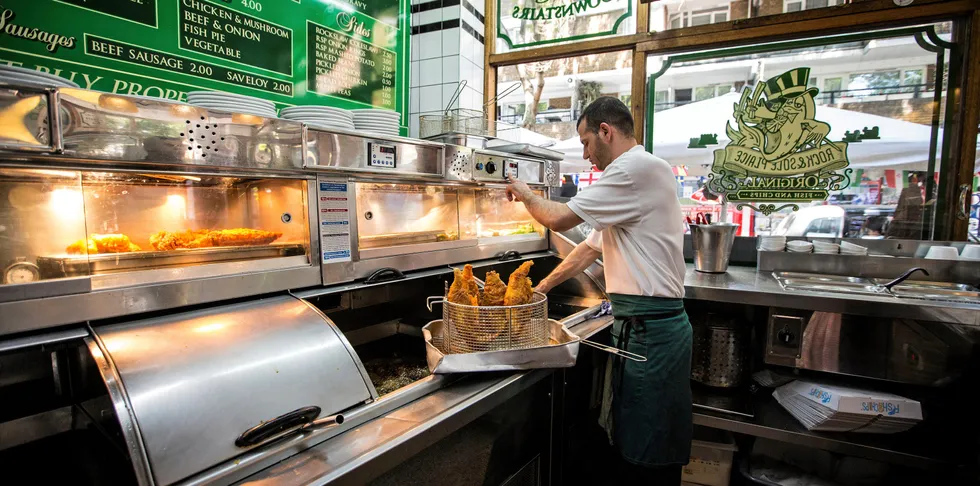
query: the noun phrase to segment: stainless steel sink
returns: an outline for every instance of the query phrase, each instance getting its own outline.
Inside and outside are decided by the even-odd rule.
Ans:
[[[980,303],[980,290],[970,285],[939,282],[917,281],[907,281],[892,288],[891,292],[898,297],[902,298],[906,298],[960,302]]]
[[[890,291],[883,286],[885,282],[878,279],[793,272],[774,272],[773,276],[784,290],[796,290],[864,295],[892,296],[902,299],[914,299],[940,301],[973,303],[980,304],[980,289],[969,285],[952,283],[924,281],[905,281],[893,287]]]
[[[774,272],[773,275],[784,290],[800,290],[868,295],[877,295],[885,292],[872,280],[865,278],[792,272]]]

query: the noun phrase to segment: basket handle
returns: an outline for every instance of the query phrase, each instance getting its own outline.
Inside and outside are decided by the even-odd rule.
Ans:
[[[606,352],[628,359],[639,362],[646,362],[647,358],[643,356],[614,347],[583,339],[580,342],[587,345]]]
[[[433,304],[441,304],[445,302],[445,296],[431,296],[426,298],[426,305],[427,309],[431,312],[433,311]]]
[[[452,105],[458,100],[464,88],[468,84],[466,79],[460,81],[454,94],[451,98],[447,106],[446,105],[445,115],[448,117],[452,109]]]

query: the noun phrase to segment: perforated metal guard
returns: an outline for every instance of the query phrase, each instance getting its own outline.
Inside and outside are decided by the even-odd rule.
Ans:
[[[443,301],[443,318],[446,328],[446,350],[451,354],[455,354],[530,348],[548,345],[549,336],[547,296],[534,292],[531,303],[517,306],[471,306],[452,303],[447,301]]]

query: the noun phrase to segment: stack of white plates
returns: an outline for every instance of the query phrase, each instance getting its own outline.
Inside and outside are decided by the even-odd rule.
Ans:
[[[795,418],[809,430],[831,432],[894,433],[910,429],[922,420],[921,404],[917,401],[896,395],[874,391],[840,387],[805,381],[795,381],[775,389],[773,397]]]
[[[760,236],[759,249],[761,251],[772,251],[781,252],[785,250],[786,244],[786,237],[782,236]]]
[[[314,128],[328,129],[338,129],[351,131],[355,130],[354,116],[350,111],[326,106],[307,105],[284,108],[281,112],[282,118],[292,120],[304,122]]]
[[[787,251],[794,253],[810,253],[813,251],[814,245],[807,241],[797,240],[789,241],[786,245]]]
[[[847,255],[856,255],[863,256],[868,254],[868,249],[865,247],[846,242],[841,242],[840,247],[840,254]]]
[[[0,65],[0,82],[15,85],[23,85],[37,87],[62,87],[79,88],[77,84],[61,77],[24,68],[4,65]]]
[[[357,130],[383,135],[394,136],[399,136],[399,127],[400,117],[399,113],[390,110],[370,109],[361,109],[352,111],[355,126]]]
[[[187,93],[188,102],[193,105],[213,110],[256,115],[271,118],[277,118],[275,105],[269,101],[253,97],[225,92],[195,91]]]
[[[980,245],[968,244],[963,249],[960,255],[960,260],[976,261],[980,261]]]
[[[813,247],[814,253],[819,254],[838,254],[840,251],[840,245],[831,242],[816,240],[813,243]]]

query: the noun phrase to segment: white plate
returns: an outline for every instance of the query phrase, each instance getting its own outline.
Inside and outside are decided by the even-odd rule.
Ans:
[[[396,113],[391,116],[362,116],[355,113],[353,118],[356,120],[377,120],[381,121],[390,120],[400,120],[401,116]]]
[[[76,87],[78,86],[65,81],[60,82],[46,78],[25,75],[6,73],[0,74],[0,79],[8,84],[47,87]]]
[[[229,98],[240,101],[250,102],[263,104],[271,108],[275,106],[273,102],[263,99],[249,96],[226,92],[216,91],[195,91],[186,93],[188,98],[202,98],[215,97],[227,99]]]
[[[211,105],[212,106],[204,105],[194,105],[210,110],[235,113],[250,114],[273,118],[277,118],[277,115],[273,112],[262,110],[258,110],[245,107]]]
[[[20,67],[5,65],[0,67],[0,76],[6,75],[17,76],[17,77],[24,76],[46,80],[59,86],[62,86],[78,88],[79,85],[65,78],[47,73]]]
[[[282,117],[290,119],[305,119],[328,120],[352,124],[355,123],[351,120],[338,116],[322,114],[315,114],[295,113],[291,112],[289,113],[281,113]]]
[[[399,120],[362,120],[354,119],[354,124],[373,125],[378,125],[382,126],[389,125],[398,125]]]
[[[323,112],[342,115],[348,117],[353,118],[353,114],[346,110],[327,106],[303,105],[299,106],[294,106],[283,108],[283,111],[300,111]]]
[[[360,123],[354,122],[355,126],[362,128],[367,128],[390,129],[396,129],[400,126],[396,124],[390,124]]]
[[[226,106],[246,107],[255,110],[276,112],[275,108],[271,108],[267,106],[253,103],[230,101],[208,100],[200,100],[196,99],[194,100],[189,100],[192,104],[203,105]]]
[[[382,109],[355,109],[350,111],[355,114],[378,114],[383,115],[398,114],[398,112],[392,110]]]
[[[275,105],[273,103],[255,99],[251,100],[213,96],[188,96],[188,101],[199,102],[213,102],[226,103],[250,105],[261,107],[265,109],[275,109]]]

